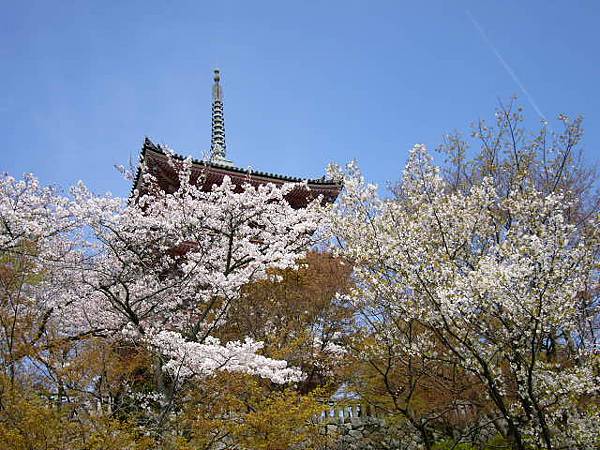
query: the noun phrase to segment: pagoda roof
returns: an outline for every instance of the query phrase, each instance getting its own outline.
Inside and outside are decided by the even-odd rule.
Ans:
[[[192,159],[192,182],[202,181],[204,190],[208,191],[216,184],[221,184],[225,176],[229,177],[236,186],[241,190],[243,185],[247,183],[256,186],[271,183],[278,185],[289,183],[298,183],[298,186],[285,197],[294,208],[300,208],[306,206],[310,200],[321,195],[323,203],[333,203],[342,189],[341,183],[324,177],[317,179],[308,179],[241,168],[226,164],[221,164],[215,161]],[[177,160],[184,161],[184,157],[170,152],[166,147],[156,144],[146,137],[143,144],[140,159],[141,163],[136,173],[133,188],[143,191],[142,178],[142,168],[146,167],[157,179],[162,189],[168,192],[174,192],[178,187],[178,177],[176,171],[169,162],[169,155]]]

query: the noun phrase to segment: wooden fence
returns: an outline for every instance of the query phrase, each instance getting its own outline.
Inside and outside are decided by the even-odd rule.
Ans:
[[[336,422],[342,424],[352,421],[362,420],[366,418],[383,418],[383,412],[371,405],[360,403],[350,403],[344,404],[329,402],[322,411],[318,419],[320,421],[327,421]]]

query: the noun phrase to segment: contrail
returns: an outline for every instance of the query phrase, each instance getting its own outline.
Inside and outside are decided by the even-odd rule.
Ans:
[[[528,100],[538,115],[546,122],[546,118],[545,116],[537,105],[534,99],[522,83],[514,71],[490,40],[487,35],[484,29],[474,17],[468,9],[465,12],[477,30],[478,30],[486,44],[488,45],[509,75],[517,85]]]

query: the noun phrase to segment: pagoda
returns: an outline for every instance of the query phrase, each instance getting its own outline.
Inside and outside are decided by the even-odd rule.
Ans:
[[[291,206],[296,209],[304,207],[312,200],[320,196],[323,203],[331,203],[335,201],[342,187],[339,182],[323,177],[319,179],[307,179],[257,171],[236,167],[232,161],[227,158],[223,106],[223,91],[220,82],[220,73],[217,68],[214,72],[214,82],[212,90],[212,126],[210,156],[204,160],[196,159],[192,160],[191,177],[192,182],[201,183],[203,190],[210,191],[213,185],[220,185],[226,176],[230,178],[237,190],[241,191],[243,185],[249,183],[255,186],[271,183],[279,186],[285,183],[297,183],[296,187],[287,194],[286,199]],[[145,189],[143,182],[143,172],[147,171],[155,176],[161,188],[166,192],[174,192],[178,187],[179,182],[177,172],[169,161],[168,150],[160,145],[156,144],[146,137],[141,151],[140,164],[135,179],[133,188],[142,193]],[[171,156],[178,160],[184,160],[182,156],[176,154]]]

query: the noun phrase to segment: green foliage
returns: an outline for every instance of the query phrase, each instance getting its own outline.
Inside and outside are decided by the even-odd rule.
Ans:
[[[500,435],[497,435],[487,442],[484,448],[484,450],[497,450],[508,449],[512,448],[510,443],[507,439]]]
[[[155,448],[153,440],[144,436],[144,431],[132,423],[116,420],[98,410],[91,416],[89,411],[69,404],[56,404],[37,396],[31,386],[20,386],[10,382],[6,377],[1,377],[0,382],[0,449],[25,450],[35,449],[72,450],[118,450],[122,449],[141,450]]]
[[[466,443],[457,443],[452,440],[444,440],[433,445],[432,450],[479,450],[470,444]]]

